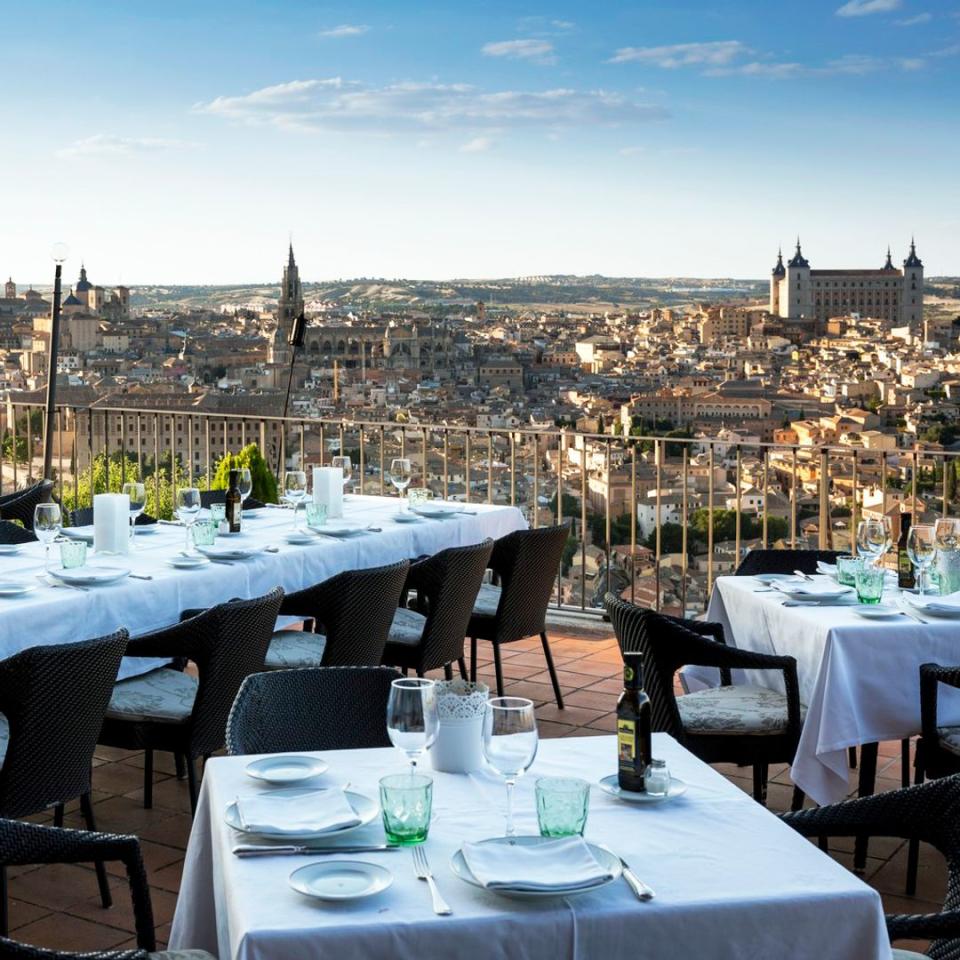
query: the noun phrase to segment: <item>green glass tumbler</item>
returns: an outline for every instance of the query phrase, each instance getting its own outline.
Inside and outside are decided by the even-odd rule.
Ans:
[[[863,563],[862,557],[842,556],[837,558],[837,577],[839,585],[850,586],[855,586],[856,580],[856,572]]]
[[[195,546],[211,546],[215,543],[218,530],[218,525],[211,520],[198,520],[192,526],[191,530],[193,541]]]
[[[588,817],[590,786],[587,781],[577,778],[541,778],[536,781],[535,792],[538,821],[541,837],[563,837],[583,834]]]
[[[60,554],[62,567],[65,569],[76,569],[84,566],[86,562],[87,552],[87,545],[84,541],[76,540],[65,540],[60,543]]]
[[[307,526],[311,528],[319,527],[325,525],[327,518],[327,505],[322,503],[317,503],[308,499],[305,503],[305,509]]]
[[[885,573],[884,568],[878,564],[863,562],[856,572],[856,589],[859,602],[863,604],[879,604],[882,598]]]
[[[412,773],[404,773],[384,777],[379,781],[382,815],[385,833],[390,843],[409,845],[420,843],[427,839],[431,817],[433,780],[429,776]]]

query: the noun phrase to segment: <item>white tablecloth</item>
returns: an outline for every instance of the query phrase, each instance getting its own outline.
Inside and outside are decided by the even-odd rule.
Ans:
[[[213,563],[196,570],[176,570],[164,561],[184,549],[184,528],[159,524],[148,532],[138,527],[134,551],[127,557],[104,558],[103,563],[128,565],[134,573],[152,576],[151,580],[129,579],[83,591],[43,584],[38,590],[18,598],[0,598],[0,659],[30,646],[78,641],[107,634],[123,626],[134,636],[175,623],[183,609],[202,608],[234,598],[259,596],[279,585],[289,592],[307,587],[345,570],[374,566],[502,536],[527,525],[516,507],[473,505],[465,506],[476,515],[461,514],[448,519],[396,524],[397,498],[353,496],[344,503],[345,519],[381,527],[381,532],[371,532],[345,539],[319,537],[309,546],[294,546],[284,542],[284,534],[292,530],[293,516],[290,510],[262,509],[256,519],[244,520],[244,533],[217,542],[270,544],[280,548],[278,553],[264,553],[230,565]],[[0,556],[0,579],[18,578],[32,581],[43,569],[43,545],[35,543],[25,545],[16,556]],[[166,661],[126,657],[119,673],[120,679],[149,670]],[[51,566],[59,565],[59,546],[51,545]],[[90,563],[98,562],[95,554],[88,554]],[[304,511],[300,509],[300,524],[304,526]]]
[[[931,618],[925,625],[905,616],[883,621],[866,620],[856,614],[854,607],[784,607],[777,593],[757,592],[762,586],[754,577],[718,577],[706,617],[723,624],[728,643],[757,652],[796,657],[801,699],[808,709],[791,775],[794,782],[819,804],[842,800],[848,792],[847,746],[902,738],[920,733],[919,665],[926,662],[960,663],[960,626],[957,621]],[[960,696],[942,687],[940,715],[943,722],[960,722]],[[742,676],[748,681],[783,690],[782,674],[747,670]]]
[[[873,960],[890,957],[878,894],[664,734],[654,737],[655,750],[691,788],[684,797],[658,806],[633,807],[593,789],[586,838],[621,854],[657,894],[652,902],[640,903],[623,880],[578,898],[514,901],[469,886],[452,875],[447,862],[462,842],[503,834],[505,789],[501,780],[485,773],[462,775],[434,773],[434,816],[425,851],[453,916],[435,917],[426,885],[414,878],[411,856],[406,851],[355,855],[387,866],[396,876],[392,887],[372,899],[334,904],[308,900],[288,887],[287,877],[310,857],[235,858],[230,851],[240,837],[223,823],[225,806],[236,797],[260,789],[243,771],[249,757],[213,759],[206,768],[170,938],[170,948],[203,947],[224,960],[327,960],[365,958],[400,960],[503,958],[534,960],[632,960],[643,958],[816,958],[820,960]],[[535,778],[544,775],[581,775],[593,781],[615,770],[616,738],[605,736],[543,741],[534,765],[517,786],[515,804],[518,834],[537,833],[533,793]],[[326,778],[375,797],[378,777],[406,767],[400,753],[389,749],[324,753],[331,766]],[[351,834],[351,839],[384,842],[379,821]]]

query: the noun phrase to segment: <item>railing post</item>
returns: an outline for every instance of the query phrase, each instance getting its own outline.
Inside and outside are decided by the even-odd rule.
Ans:
[[[764,445],[763,449],[763,504],[762,537],[762,548],[767,549],[769,540],[768,533],[769,505],[769,450]]]
[[[792,447],[792,472],[791,495],[791,516],[790,529],[791,549],[796,549],[797,545],[798,499],[798,491],[797,486],[798,482],[797,469],[797,446]]]
[[[820,480],[819,503],[819,533],[818,540],[820,549],[830,549],[830,532],[829,469],[828,448],[822,447],[820,451]]]
[[[657,438],[654,442],[655,460],[655,481],[656,485],[655,506],[655,596],[654,609],[658,611],[661,609],[661,569],[662,547],[662,518],[661,514],[662,506],[662,464],[665,451],[661,441]]]
[[[686,596],[687,592],[688,562],[688,472],[689,450],[688,444],[684,444],[682,462],[682,512],[681,535],[681,616],[686,618],[687,610]]]
[[[736,450],[735,477],[735,562],[734,570],[739,564],[741,557],[742,531],[741,533],[742,517],[741,490],[741,472],[742,468],[741,451],[741,446],[737,443]]]
[[[707,562],[707,596],[709,597],[712,591],[713,581],[713,554],[714,532],[714,479],[715,447],[713,441],[709,442],[708,467],[709,472],[708,481],[708,512],[707,549],[708,553]]]

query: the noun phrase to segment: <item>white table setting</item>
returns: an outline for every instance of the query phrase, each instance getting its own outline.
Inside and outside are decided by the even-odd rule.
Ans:
[[[79,641],[110,633],[122,625],[134,636],[175,623],[183,609],[203,608],[238,597],[255,597],[281,585],[287,593],[305,588],[345,570],[381,565],[499,537],[527,526],[517,507],[482,504],[456,505],[459,512],[443,520],[420,518],[414,523],[395,523],[400,502],[397,498],[353,495],[343,501],[342,517],[308,530],[303,513],[276,507],[244,511],[241,533],[218,535],[213,545],[185,550],[189,530],[177,520],[136,527],[127,553],[95,550],[96,526],[60,529],[60,520],[47,542],[5,546],[0,553],[0,657],[7,657],[31,645]],[[64,571],[60,561],[60,545],[52,536],[87,543],[87,559],[82,567]],[[150,671],[166,661],[142,658],[124,658],[119,679]],[[208,517],[208,510],[191,515],[190,522]],[[49,570],[45,573],[45,554],[48,547]]]
[[[319,959],[333,956],[410,958],[524,957],[533,960],[657,957],[751,958],[783,955],[784,944],[803,943],[803,955],[826,960],[886,960],[891,956],[878,894],[665,734],[654,734],[653,747],[687,791],[644,804],[624,802],[598,783],[618,767],[616,737],[575,737],[539,742],[526,775],[519,777],[512,806],[505,804],[504,778],[486,767],[459,774],[434,770],[428,754],[412,774],[399,751],[388,748],[300,754],[323,764],[323,772],[302,781],[298,798],[286,772],[271,784],[259,778],[264,764],[295,772],[286,755],[213,758],[206,767],[169,942],[170,949],[205,948],[225,960]],[[370,803],[377,807],[378,782],[420,781],[429,778],[433,805],[424,842],[398,846],[379,814],[367,821]],[[541,837],[535,800],[536,780],[550,777],[587,779],[589,804],[583,836]],[[256,830],[243,830],[242,817],[253,816]]]

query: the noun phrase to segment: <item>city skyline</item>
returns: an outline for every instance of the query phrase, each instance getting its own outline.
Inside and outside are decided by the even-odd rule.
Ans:
[[[798,12],[742,1],[719,12],[701,0],[673,6],[610,4],[586,14],[573,3],[441,7],[392,3],[318,6],[305,2],[168,4],[161,15],[148,15],[111,0],[83,10],[65,2],[8,11],[9,73],[20,81],[3,105],[12,143],[0,163],[5,182],[20,185],[4,199],[10,228],[0,233],[0,268],[20,283],[42,282],[50,243],[64,239],[71,247],[68,278],[85,262],[112,283],[270,283],[291,233],[305,282],[350,277],[491,278],[549,274],[762,278],[768,274],[778,242],[788,250],[798,232],[818,262],[872,268],[890,244],[898,263],[915,233],[930,276],[960,274],[954,246],[960,196],[951,164],[960,142],[953,116],[960,85],[960,4],[893,0],[816,1]]]

